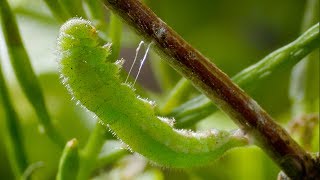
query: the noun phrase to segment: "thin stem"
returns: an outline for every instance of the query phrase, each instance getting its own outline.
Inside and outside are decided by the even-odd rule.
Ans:
[[[112,12],[110,19],[109,37],[110,37],[112,44],[112,52],[110,56],[109,57],[111,61],[116,61],[118,58],[120,51],[121,42],[122,30],[122,23],[120,19],[115,15]]]
[[[44,167],[44,162],[40,161],[37,161],[37,162],[30,164],[26,169],[23,174],[21,178],[21,180],[26,180],[30,179],[30,178],[32,174],[33,173],[37,170],[43,167]]]
[[[291,68],[300,61],[307,55],[314,50],[320,46],[319,39],[320,39],[319,32],[319,24],[316,24],[303,34],[294,41],[287,45],[271,53],[261,60],[238,73],[231,79],[238,85],[246,90],[252,89],[256,86],[257,82],[261,81],[270,76],[273,72],[282,70],[285,68]],[[180,128],[189,126],[194,124],[204,118],[215,112],[217,109],[213,103],[204,95],[200,95],[190,100],[178,107],[174,109],[170,115],[175,117],[177,121],[176,126]]]
[[[189,94],[190,90],[190,89],[192,86],[190,82],[186,79],[185,78],[181,78],[181,79],[176,85],[170,92],[166,99],[165,103],[162,106],[159,111],[163,114],[165,115],[169,114],[172,110],[174,108],[186,99]]]
[[[13,9],[14,14],[21,15],[29,18],[34,19],[40,23],[42,23],[50,25],[56,25],[57,23],[56,19],[50,15],[48,15],[38,11],[33,11],[35,10],[31,8],[33,7],[25,7],[25,5],[24,3],[18,6],[13,7],[12,11]]]
[[[287,175],[293,178],[310,178],[320,176],[316,169],[314,161],[287,133],[281,126],[277,125],[269,115],[251,98],[228,78],[230,77],[225,74],[184,40],[149,9],[139,1],[133,0],[103,0],[104,4],[115,13],[122,17],[124,21],[132,27],[148,41],[154,42],[157,48],[157,52],[164,56],[168,63],[189,80],[203,93],[213,101],[235,121],[238,125],[252,136],[260,147],[284,170]]]
[[[84,1],[80,0],[58,0],[58,1],[61,5],[68,13],[69,15],[70,13],[71,17],[75,17],[75,16],[79,17],[86,18],[86,16],[83,6],[82,2]]]
[[[163,92],[167,93],[172,90],[175,86],[177,81],[179,81],[180,78],[181,80],[181,76],[166,63],[161,60],[161,56],[160,58],[156,53],[151,52],[150,55],[150,59],[152,59],[152,61],[150,61],[150,64],[153,71],[156,72],[154,75],[158,84]]]
[[[176,122],[175,127],[180,128],[186,128],[194,125],[198,122],[207,117],[213,113],[214,113],[219,110],[218,109],[211,100],[204,95],[200,95],[196,97],[195,97],[188,101],[173,109],[169,116],[175,117]]]
[[[16,21],[16,20],[6,0],[0,0],[0,8],[2,28],[6,42],[7,47],[11,64],[12,64],[15,74],[26,96],[31,103],[33,107],[39,118],[41,124],[44,128],[46,133],[51,140],[62,148],[64,147],[64,141],[60,134],[56,130],[53,126],[48,112],[46,108],[44,97],[39,83],[35,74],[33,70],[27,53],[22,42]]]
[[[8,158],[12,168],[15,178],[18,179],[22,176],[24,171],[27,167],[27,161],[26,154],[24,150],[22,135],[21,129],[18,116],[10,100],[8,90],[7,90],[4,78],[2,71],[1,62],[0,65],[0,105],[3,107],[5,116],[5,124],[3,132],[4,141],[8,155]]]
[[[290,87],[290,98],[292,102],[292,107],[293,119],[301,117],[307,114],[319,112],[319,51],[314,51],[294,67],[292,71]],[[319,0],[307,0],[304,18],[302,24],[302,31],[304,31],[315,23],[319,22]]]
[[[96,0],[84,0],[88,8],[90,20],[91,20],[100,32],[100,34],[98,35],[102,36],[102,39],[107,40],[108,25],[107,24],[105,21],[106,17],[105,16],[105,8],[101,2]]]
[[[58,1],[59,0],[44,0],[46,4],[52,13],[53,15],[58,21],[63,22],[70,18],[69,14],[68,13],[61,5]]]
[[[78,145],[78,141],[75,139],[71,139],[73,140],[68,141],[65,147],[63,152],[59,163],[59,167],[56,179],[59,180],[67,180],[74,179],[76,176],[78,172],[79,164],[79,158]]]
[[[92,172],[94,170],[96,161],[99,154],[105,141],[105,137],[106,129],[104,126],[99,123],[97,123],[87,142],[86,146],[84,148],[81,152],[80,157],[80,166],[77,178],[79,180],[85,180],[89,179]]]
[[[103,5],[100,1],[92,0],[84,0],[84,1],[88,7],[90,19],[102,21],[103,20],[105,20],[104,11],[103,12],[104,8]]]
[[[96,169],[102,168],[114,162],[115,162],[124,156],[128,154],[129,154],[128,150],[124,149],[119,149],[111,153],[106,155],[107,156],[103,156],[98,158],[96,163],[95,168]]]

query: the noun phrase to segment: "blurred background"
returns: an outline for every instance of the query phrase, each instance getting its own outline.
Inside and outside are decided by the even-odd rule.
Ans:
[[[240,1],[224,0],[202,0],[198,1],[172,0],[147,0],[146,4],[163,20],[193,46],[210,59],[220,68],[231,77],[246,67],[258,61],[271,52],[291,42],[301,34],[301,28],[305,7],[305,1],[299,0],[244,0]],[[56,58],[56,39],[58,35],[60,24],[52,15],[43,0],[8,0],[16,16],[23,41],[31,60],[32,66],[39,79],[45,98],[47,107],[53,120],[54,125],[66,139],[77,138],[82,148],[95,124],[93,117],[71,101],[71,97],[60,82],[58,72],[58,64]],[[220,159],[208,166],[193,169],[177,170],[156,167],[149,164],[140,156],[128,155],[96,172],[97,179],[228,179],[266,179],[276,179],[279,169],[260,149],[254,146],[230,150]],[[21,120],[24,144],[29,162],[33,163],[42,162],[40,167],[35,169],[32,176],[33,179],[54,179],[61,151],[43,134],[43,128],[38,125],[37,116],[19,87],[8,59],[7,51],[4,39],[1,32],[0,41],[1,63],[12,100]],[[255,100],[281,124],[285,127],[290,118],[289,83],[291,69],[284,69],[275,73],[255,86],[254,90],[249,93]],[[162,63],[157,55],[152,52],[149,57],[138,79],[138,83],[147,90],[149,95],[160,102],[181,77],[170,69],[170,79],[166,81],[158,77],[162,74],[157,72],[158,65]],[[120,56],[126,60],[125,69],[130,67],[137,47],[141,39],[132,32],[130,28],[124,25]],[[220,111],[199,122],[194,128],[201,129],[216,128],[230,130],[238,127]],[[9,179],[13,178],[3,143],[4,139],[0,133],[0,179]],[[111,141],[106,146],[106,151],[111,151],[120,147],[119,143]],[[0,103],[0,129],[3,129],[3,109]],[[313,151],[319,151],[317,142],[313,147]],[[106,22],[109,12],[106,8]],[[194,90],[194,95],[199,94]]]

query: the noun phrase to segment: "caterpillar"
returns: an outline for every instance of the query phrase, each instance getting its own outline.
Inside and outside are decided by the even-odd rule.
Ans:
[[[63,82],[73,97],[79,101],[83,106],[97,115],[116,135],[119,139],[129,146],[131,150],[139,153],[147,158],[152,162],[160,166],[180,168],[199,166],[207,164],[222,156],[227,150],[247,144],[247,139],[238,131],[224,131],[213,129],[200,132],[195,132],[188,130],[180,130],[173,128],[173,120],[169,118],[158,117],[154,111],[154,103],[136,95],[132,87],[126,83],[124,83],[119,74],[122,65],[122,61],[112,62],[108,58],[110,51],[110,45],[99,45],[97,31],[90,21],[78,18],[74,18],[65,23],[60,29],[57,46],[59,66],[60,72],[63,78]]]

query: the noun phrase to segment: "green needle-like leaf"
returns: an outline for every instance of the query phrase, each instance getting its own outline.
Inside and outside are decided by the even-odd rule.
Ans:
[[[21,129],[18,116],[14,109],[9,97],[1,67],[1,62],[0,65],[0,106],[3,107],[5,116],[4,120],[5,124],[3,132],[4,141],[8,155],[8,158],[10,162],[14,174],[17,179],[21,177],[22,176],[24,171],[27,167],[27,162],[26,155],[24,150],[22,136]]]
[[[57,174],[57,180],[68,180],[75,179],[76,175],[77,176],[79,165],[79,158],[78,145],[78,141],[75,139],[73,139],[68,142],[67,143],[64,150],[60,160],[58,173]]]
[[[47,134],[53,141],[61,147],[65,146],[64,145],[64,141],[62,138],[54,128],[51,121],[49,114],[46,108],[44,97],[39,83],[30,63],[29,57],[24,47],[18,28],[15,18],[6,0],[0,0],[0,8],[2,28],[6,42],[7,47],[11,64],[12,64],[15,74],[24,92],[28,99],[31,103],[39,118],[41,124],[44,128]]]

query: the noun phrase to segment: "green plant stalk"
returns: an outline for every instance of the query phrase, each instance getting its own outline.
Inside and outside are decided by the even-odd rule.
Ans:
[[[152,59],[152,61],[150,61],[150,64],[153,71],[156,72],[154,75],[161,88],[162,91],[166,93],[169,92],[175,87],[176,83],[181,77],[177,72],[172,69],[168,64],[163,62],[161,59],[156,53],[150,52],[150,59]]]
[[[59,165],[58,171],[56,179],[59,180],[68,180],[75,179],[76,175],[77,176],[79,165],[79,158],[78,145],[78,141],[75,139],[71,139],[73,140],[68,141],[64,149],[60,160]]]
[[[4,109],[5,119],[4,117],[5,124],[3,132],[4,142],[8,155],[8,159],[11,165],[12,170],[15,177],[17,179],[21,178],[24,172],[24,171],[27,167],[27,162],[26,153],[25,153],[23,144],[21,128],[19,123],[19,119],[17,114],[14,109],[13,105],[12,105],[10,100],[8,91],[6,87],[4,77],[2,71],[1,62],[0,65],[0,104]]]
[[[70,16],[66,10],[62,7],[58,0],[44,0],[44,1],[52,13],[55,18],[60,22],[63,22],[70,18]]]
[[[181,78],[181,79],[172,90],[167,97],[165,103],[161,106],[160,111],[159,109],[160,114],[166,115],[170,113],[174,107],[175,107],[185,100],[189,94],[192,86],[191,83],[189,83],[187,79],[183,78]]]
[[[46,133],[51,140],[62,148],[64,145],[64,141],[62,137],[58,133],[53,126],[48,112],[46,108],[44,97],[35,73],[33,71],[28,55],[23,45],[15,18],[6,0],[0,0],[0,8],[2,28],[6,42],[7,47],[11,64],[12,64],[15,74],[26,96],[31,103],[33,107],[39,118],[41,124],[44,128]]]
[[[105,143],[105,139],[106,127],[99,123],[97,123],[95,127],[88,140],[86,145],[80,154],[80,166],[79,171],[77,176],[77,180],[85,180],[89,179],[92,172],[94,170],[96,161],[104,143]]]
[[[25,7],[24,4],[22,5],[13,7],[12,11],[13,11],[14,14],[21,15],[30,18],[34,19],[40,23],[50,24],[55,25],[57,24],[57,20],[52,16],[49,13],[48,15],[38,11],[35,11],[31,8],[33,7]]]
[[[101,33],[103,39],[106,40],[107,40],[108,25],[107,24],[105,21],[106,17],[105,16],[105,9],[103,5],[100,1],[94,0],[84,0],[88,8],[90,18],[97,28]]]
[[[294,41],[287,45],[275,51],[268,55],[260,61],[255,64],[248,67],[240,72],[232,78],[233,82],[234,82],[246,90],[255,86],[258,81],[261,81],[267,77],[275,71],[278,71],[284,68],[291,68],[297,63],[304,57],[314,50],[320,46],[319,23],[312,27],[304,33]],[[170,115],[176,117],[176,127],[182,128],[183,127],[187,127],[194,124],[204,118],[215,112],[217,109],[211,101],[204,95],[199,95],[178,107],[174,109]]]
[[[110,154],[104,156],[98,157],[95,167],[95,169],[103,168],[108,165],[114,162],[115,162],[124,156],[130,153],[129,152],[129,151],[125,149],[117,149],[117,150]]]
[[[103,0],[104,4],[115,13],[117,13],[122,19],[139,33],[146,40],[154,43],[158,53],[164,56],[169,64],[185,77],[191,81],[197,88],[219,106],[226,114],[230,116],[235,123],[249,134],[254,139],[256,144],[261,147],[288,176],[294,179],[298,179],[307,178],[311,179],[320,176],[316,163],[289,135],[282,127],[276,124],[270,115],[266,112],[250,97],[235,84],[231,80],[231,79],[200,53],[196,50],[184,40],[158,17],[150,9],[140,2],[135,0]]]
[[[296,65],[292,71],[290,86],[290,99],[292,103],[292,108],[293,118],[298,118],[306,114],[315,113],[319,112],[319,107],[318,102],[319,104],[319,51],[313,52]],[[301,30],[303,32],[315,23],[319,21],[319,0],[308,0],[306,4],[306,8]]]
[[[79,17],[86,18],[86,14],[84,10],[82,0],[58,0],[58,1],[61,5],[66,11],[67,12],[72,16],[70,17],[75,17],[75,16]]]
[[[119,60],[118,59],[120,51],[121,42],[122,30],[122,23],[120,19],[114,14],[112,13],[110,18],[109,35],[110,38],[112,43],[112,50],[111,54],[109,58],[113,61]]]
[[[92,0],[84,0],[85,3],[88,7],[89,13],[89,17],[94,20],[98,20],[101,21],[105,20],[104,10],[102,9],[104,9],[103,5],[100,1]]]
[[[35,162],[31,164],[29,164],[29,165],[25,170],[22,177],[21,176],[20,180],[26,180],[30,179],[30,178],[34,172],[42,167],[44,167],[44,162],[40,161],[36,161],[38,162]]]

